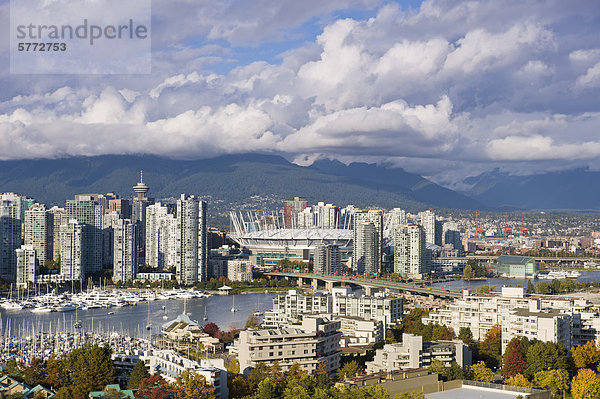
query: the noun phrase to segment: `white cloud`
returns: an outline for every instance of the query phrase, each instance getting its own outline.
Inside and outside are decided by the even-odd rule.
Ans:
[[[571,7],[558,0],[536,3],[509,0],[500,5],[493,0],[477,2],[425,1],[420,9],[404,10],[395,3],[385,4],[370,18],[333,18],[335,11],[350,8],[364,10],[377,5],[379,1],[355,0],[296,4],[264,0],[252,5],[248,2],[198,2],[187,0],[156,1],[154,31],[161,35],[155,39],[156,73],[150,76],[112,77],[40,77],[37,81],[15,76],[1,80],[0,109],[0,159],[140,152],[190,158],[256,151],[279,151],[306,162],[322,157],[389,162],[449,183],[456,183],[476,165],[475,170],[498,167],[538,170],[544,161],[555,167],[598,162],[600,70],[600,37],[572,21],[600,16],[599,8],[591,6]],[[273,41],[309,37],[298,27],[307,22],[324,25],[316,39],[282,49],[278,62],[272,62]],[[226,72],[213,72],[206,66],[224,64]],[[249,53],[248,62],[234,61]]]

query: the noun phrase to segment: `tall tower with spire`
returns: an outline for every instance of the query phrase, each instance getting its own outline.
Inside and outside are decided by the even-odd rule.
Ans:
[[[140,200],[147,200],[146,195],[146,194],[149,190],[149,187],[144,183],[143,182],[143,171],[140,171],[140,182],[139,182],[134,186],[133,187],[134,192],[137,194],[137,199]]]

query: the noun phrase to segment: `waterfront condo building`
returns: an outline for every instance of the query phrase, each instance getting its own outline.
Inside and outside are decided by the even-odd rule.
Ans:
[[[35,283],[35,277],[36,267],[38,263],[36,257],[36,252],[33,246],[29,245],[24,245],[15,251],[16,259],[16,285],[20,287],[27,287],[29,282]]]
[[[187,196],[183,193],[177,203],[176,226],[176,277],[179,282],[186,285],[196,284],[199,281],[205,281],[207,273],[206,222],[206,212],[207,208],[206,203],[193,196]]]
[[[136,240],[138,236],[136,233],[137,225],[132,223],[129,219],[119,219],[113,226],[114,243],[113,262],[113,282],[119,281],[123,283],[137,279],[138,264],[136,245]]]
[[[61,280],[66,281],[83,280],[84,276],[83,267],[83,245],[84,225],[80,223],[75,219],[71,219],[65,224],[61,226],[59,230],[60,240],[60,268]]]
[[[31,206],[29,210],[25,211],[24,232],[24,244],[32,246],[36,253],[36,257],[40,265],[44,265],[46,261],[53,259],[53,214],[46,209],[45,205],[37,203]]]

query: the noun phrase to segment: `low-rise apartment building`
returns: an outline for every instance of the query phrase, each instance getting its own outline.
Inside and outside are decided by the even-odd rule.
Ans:
[[[310,373],[315,372],[320,362],[324,363],[328,372],[332,374],[336,374],[340,364],[340,322],[320,317],[309,316],[302,319],[302,326],[259,330],[249,330],[241,331],[238,339],[235,344],[238,352],[238,359],[241,372],[246,374],[259,363],[264,363],[270,366],[277,360],[283,371],[287,371],[294,363],[298,363],[302,369]]]
[[[551,309],[541,309],[539,300],[538,302],[531,302],[529,309],[521,308],[511,310],[507,318],[502,324],[502,354],[511,340],[516,337],[526,337],[530,339],[536,339],[545,342],[561,342],[568,350],[572,344],[571,336],[572,336],[571,325],[572,319],[571,314],[563,310]]]
[[[446,366],[450,366],[452,361],[456,361],[460,366],[471,365],[472,358],[470,349],[461,340],[451,341],[439,341],[423,342],[422,337],[404,333],[402,343],[387,344],[381,349],[377,350],[373,361],[366,363],[366,370],[367,374],[372,374],[382,372],[390,372],[399,370],[425,368],[429,366],[434,359],[442,361]]]
[[[463,290],[463,296],[439,311],[430,313],[428,317],[422,319],[423,323],[428,324],[434,323],[450,327],[457,333],[463,327],[471,328],[474,340],[483,340],[488,331],[496,324],[503,325],[508,319],[511,311],[519,308],[530,309],[530,303],[539,303],[539,309],[554,309],[572,313],[581,309],[587,308],[591,305],[584,300],[576,298],[550,296],[526,297],[523,288],[503,287],[501,295],[489,294],[483,294],[471,295],[468,290]]]
[[[353,317],[365,320],[382,321],[384,330],[390,325],[401,319],[403,314],[403,298],[387,297],[382,295],[374,296],[362,296],[352,295],[350,288],[342,288],[334,288],[333,295],[309,295],[301,294],[294,290],[290,290],[287,295],[280,295],[274,298],[272,310],[265,312],[265,317],[263,323],[264,327],[276,328],[286,324],[291,324],[299,322],[304,314],[331,314],[335,316]]]

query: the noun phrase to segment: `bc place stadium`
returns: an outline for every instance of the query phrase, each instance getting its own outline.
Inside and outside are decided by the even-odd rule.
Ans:
[[[353,245],[353,227],[355,215],[361,211],[351,206],[344,208],[339,208],[329,204],[320,203],[315,206],[309,207],[301,211],[290,214],[285,211],[255,210],[243,210],[230,212],[230,228],[229,237],[241,246],[250,251],[257,265],[269,266],[281,259],[301,260],[308,261],[317,246],[322,245],[337,245],[345,258],[351,256]],[[393,226],[393,212],[386,213],[384,218],[383,211],[376,211],[381,213],[382,231],[385,242]]]

